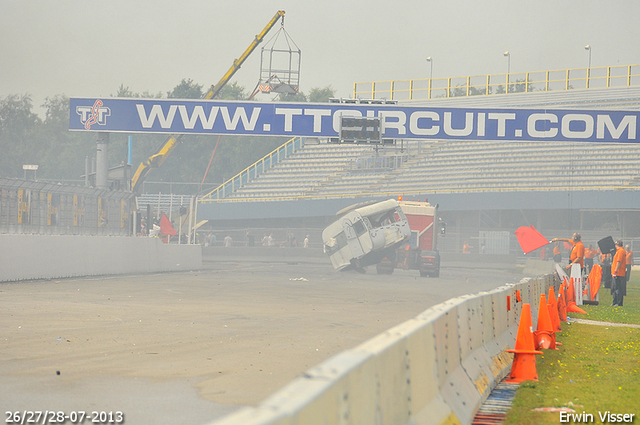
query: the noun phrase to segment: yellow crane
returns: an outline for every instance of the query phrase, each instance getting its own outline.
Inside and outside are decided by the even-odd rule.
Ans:
[[[237,71],[249,56],[262,41],[266,35],[275,25],[281,18],[284,19],[285,11],[279,10],[258,35],[257,34],[252,42],[239,58],[234,60],[233,64],[217,84],[211,86],[204,99],[214,99],[222,89]],[[152,168],[158,168],[176,146],[182,135],[171,135],[163,144],[157,152],[140,164],[131,180],[131,190],[135,192],[139,192],[143,182]]]

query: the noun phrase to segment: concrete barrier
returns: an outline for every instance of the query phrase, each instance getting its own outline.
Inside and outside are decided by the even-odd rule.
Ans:
[[[516,284],[506,285],[490,292],[456,298],[440,304],[352,349],[343,352],[304,373],[256,407],[247,407],[213,423],[217,425],[364,424],[470,424],[478,409],[494,387],[509,373],[513,356],[506,351],[515,345],[522,303],[528,301],[537,312],[540,294],[556,283],[551,275],[533,279],[527,278]],[[522,302],[516,302],[516,290],[522,293]]]
[[[555,267],[555,262],[551,260],[527,259],[525,265],[523,272],[524,275],[529,276],[534,276],[545,275],[549,274],[554,273]]]
[[[106,236],[54,235],[22,235],[2,234],[0,238],[0,281],[10,281],[36,279],[47,279],[94,275],[124,274],[189,270],[202,268],[202,254],[200,245],[184,245],[164,244],[157,238]]]

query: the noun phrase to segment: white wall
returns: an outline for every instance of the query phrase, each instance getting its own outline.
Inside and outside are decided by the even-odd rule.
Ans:
[[[18,235],[2,234],[0,238],[0,281],[9,281],[33,279],[46,279],[93,275],[125,274],[199,269],[202,265],[201,245],[165,245],[157,238],[105,236],[54,235]]]

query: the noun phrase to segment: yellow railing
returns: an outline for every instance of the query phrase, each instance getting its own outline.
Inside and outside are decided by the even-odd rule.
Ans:
[[[562,185],[541,188],[534,186],[512,187],[476,188],[456,188],[403,191],[383,191],[371,192],[343,193],[332,195],[305,195],[293,196],[255,197],[220,199],[210,199],[206,202],[223,203],[231,202],[235,203],[252,202],[293,201],[308,200],[348,198],[376,198],[387,197],[396,199],[400,196],[406,200],[426,195],[447,194],[511,192],[532,192],[543,191],[547,192],[558,191],[636,191],[637,186],[627,185],[605,186],[587,186],[581,187]]]
[[[299,149],[303,144],[303,138],[299,137],[294,137],[245,169],[219,186],[210,192],[204,195],[199,201],[209,202],[226,198],[230,194],[273,166]]]
[[[537,92],[595,88],[624,87],[640,85],[640,65],[626,65],[621,66],[582,68],[521,73],[509,73],[460,77],[429,79],[398,80],[371,82],[354,82],[353,97],[364,99],[413,100],[481,95],[490,95],[523,92]]]

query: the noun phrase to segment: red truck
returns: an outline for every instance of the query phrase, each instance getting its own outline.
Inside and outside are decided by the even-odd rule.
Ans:
[[[402,201],[398,202],[409,223],[411,231],[411,237],[407,243],[396,249],[394,258],[384,257],[376,266],[377,274],[391,274],[396,267],[407,270],[419,270],[421,276],[438,277],[440,272],[440,257],[437,247],[438,233],[445,235],[445,224],[438,216],[438,205],[433,206],[427,201]]]

